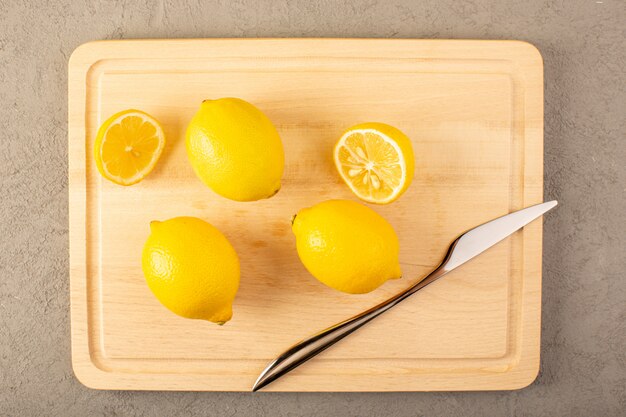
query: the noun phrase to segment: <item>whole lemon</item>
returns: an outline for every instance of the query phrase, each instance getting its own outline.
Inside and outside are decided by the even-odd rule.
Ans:
[[[142,269],[149,287],[160,302],[171,311],[186,318],[202,319],[221,324],[232,318],[232,304],[238,289],[240,277],[240,266],[236,252],[224,235],[216,228],[203,220],[193,217],[177,217],[162,222],[156,221],[150,222],[151,232],[144,246],[142,258]]]
[[[189,124],[186,134],[186,143],[187,153],[196,174],[207,186],[217,193],[227,198],[238,201],[253,201],[270,197],[277,193],[281,186],[280,182],[284,168],[284,152],[281,140],[276,129],[267,116],[252,104],[237,98],[222,98],[215,100],[205,100]]]
[[[358,294],[370,292],[388,280],[402,277],[399,262],[399,244],[397,236],[391,225],[382,217],[371,209],[354,201],[342,200],[329,200],[299,211],[293,220],[292,229],[296,237],[296,244],[299,257],[308,271],[320,281],[330,287],[347,293]]]

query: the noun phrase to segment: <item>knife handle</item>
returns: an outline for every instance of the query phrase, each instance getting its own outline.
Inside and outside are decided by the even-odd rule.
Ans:
[[[449,271],[441,265],[417,283],[402,292],[375,306],[353,317],[332,326],[296,344],[284,352],[266,367],[253,386],[253,391],[257,391],[323,351],[410,296],[439,278]]]

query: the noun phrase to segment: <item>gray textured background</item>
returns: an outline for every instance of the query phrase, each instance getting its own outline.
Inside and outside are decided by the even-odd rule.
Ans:
[[[440,0],[416,1],[228,1],[208,2],[118,1],[0,1],[0,416],[186,416],[193,415],[292,416],[296,415],[343,416],[387,415],[540,416],[614,416],[626,414],[626,106],[625,41],[626,3],[622,0],[587,1],[511,1],[495,2]],[[295,394],[103,392],[86,389],[73,376],[70,359],[68,272],[67,117],[67,60],[73,49],[87,40],[162,37],[363,37],[521,39],[535,44],[542,52],[545,65],[545,196],[562,202],[557,211],[549,215],[545,223],[543,326],[541,373],[533,386],[513,392],[337,394]]]

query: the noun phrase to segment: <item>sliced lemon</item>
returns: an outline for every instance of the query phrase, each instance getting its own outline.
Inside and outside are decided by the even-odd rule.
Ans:
[[[379,204],[386,204],[394,201],[401,196],[411,183],[414,171],[414,155],[410,139],[403,133],[395,127],[381,123],[365,123],[354,126],[346,131],[335,146],[334,153],[334,162],[341,177],[354,193],[361,199],[367,202]]]
[[[97,167],[102,176],[118,184],[126,186],[134,184],[142,180],[151,172],[161,155],[165,145],[165,136],[160,125],[153,117],[142,111],[130,109],[115,114],[105,121],[99,129],[95,140],[94,153]]]

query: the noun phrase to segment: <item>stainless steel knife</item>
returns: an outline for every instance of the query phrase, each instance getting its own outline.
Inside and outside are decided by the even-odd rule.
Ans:
[[[418,291],[486,250],[539,217],[557,205],[557,201],[550,201],[523,209],[498,218],[469,230],[454,240],[440,265],[420,281],[404,291],[372,308],[322,331],[298,343],[283,353],[270,363],[262,372],[253,386],[252,391],[256,391],[264,387],[326,349]]]

